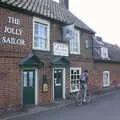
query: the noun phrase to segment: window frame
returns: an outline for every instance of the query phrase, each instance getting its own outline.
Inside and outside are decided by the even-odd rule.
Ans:
[[[41,50],[46,51],[50,51],[50,22],[46,20],[40,19],[42,18],[33,17],[33,39],[32,48],[35,50]],[[35,32],[34,24],[37,23],[44,25],[47,25],[47,48],[43,48],[35,47],[34,42],[34,30]]]
[[[110,71],[104,71],[103,74],[103,87],[106,87],[110,86]],[[105,79],[104,81],[104,74],[107,73],[108,75],[108,82],[107,80],[108,84],[104,84]]]
[[[79,89],[75,89],[73,90],[71,86],[71,70],[79,70],[79,76],[80,76],[82,72],[82,68],[80,67],[70,67],[70,92],[74,92],[79,91]]]
[[[75,35],[77,33],[78,36],[77,41],[78,45],[77,48],[78,46],[78,51],[77,52],[75,51],[71,51],[71,44],[69,42],[70,46],[69,45],[70,49],[70,54],[78,54],[79,56],[80,52],[80,30],[74,28]]]

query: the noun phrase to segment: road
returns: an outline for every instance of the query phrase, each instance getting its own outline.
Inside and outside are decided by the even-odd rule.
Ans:
[[[27,116],[20,117],[12,120],[120,120],[120,91],[117,91],[116,93],[104,96],[104,97],[97,98],[94,102],[94,103],[77,107],[74,105],[70,105],[62,108],[58,108],[47,111],[34,114]]]

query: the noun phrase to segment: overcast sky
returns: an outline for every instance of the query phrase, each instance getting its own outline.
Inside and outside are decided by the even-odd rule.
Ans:
[[[118,44],[120,47],[120,0],[69,0],[69,3],[70,11],[73,13],[80,19],[84,22],[91,28],[96,32],[96,35],[100,36],[104,39],[103,40],[113,44]],[[58,2],[60,0],[53,0]]]

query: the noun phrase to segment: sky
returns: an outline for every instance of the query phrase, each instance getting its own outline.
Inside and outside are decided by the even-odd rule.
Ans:
[[[96,32],[96,36],[99,36],[103,38],[103,40],[107,42],[112,44],[116,44],[120,46],[120,12],[119,14],[120,8],[120,0],[69,0],[69,10],[81,20],[85,23]],[[55,0],[53,1],[59,2],[59,0]]]

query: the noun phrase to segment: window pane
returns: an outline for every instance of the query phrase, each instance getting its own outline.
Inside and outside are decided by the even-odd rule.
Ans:
[[[34,47],[38,48],[43,49],[47,48],[48,42],[48,38],[47,40],[48,35],[47,31],[48,27],[47,25],[38,23],[35,23],[34,26],[34,30],[35,28],[34,33]]]
[[[80,77],[80,75],[77,75],[77,79],[81,78]]]
[[[74,79],[76,79],[76,75],[74,75]]]
[[[101,56],[104,58],[108,58],[108,49],[104,47],[102,47],[101,50]]]
[[[108,73],[104,73],[104,78],[105,84],[108,84]]]
[[[103,87],[110,86],[110,75],[108,71],[104,71],[106,72],[103,72]]]
[[[38,30],[38,24],[35,23],[35,27],[34,25],[35,29],[35,33],[33,34],[37,35],[38,33],[39,28]]]
[[[71,74],[73,74],[73,70],[71,70]]]
[[[77,89],[79,89],[79,87],[81,86],[77,85]]]
[[[40,47],[40,42],[39,44],[40,41],[39,40],[40,38],[39,37],[35,37],[34,40],[34,46],[36,47]]]
[[[74,84],[74,81],[72,79],[71,84]]]
[[[70,52],[79,52],[79,46],[80,48],[79,41],[79,32],[75,30],[74,34],[74,38],[73,36],[74,39],[71,39],[70,42]]]
[[[77,72],[78,71],[74,70],[74,74],[77,74]]]
[[[29,72],[29,86],[32,87],[33,87],[33,72]]]
[[[72,90],[75,90],[75,85],[73,83],[71,87],[72,87]]]
[[[79,74],[79,70],[77,70],[77,74]]]
[[[54,74],[54,78],[57,78],[57,74],[55,72]]]
[[[77,81],[77,85],[79,82],[79,78]]]
[[[73,75],[71,75],[71,79],[73,79]]]
[[[27,72],[25,72],[24,71],[23,76],[24,87],[27,87]]]

